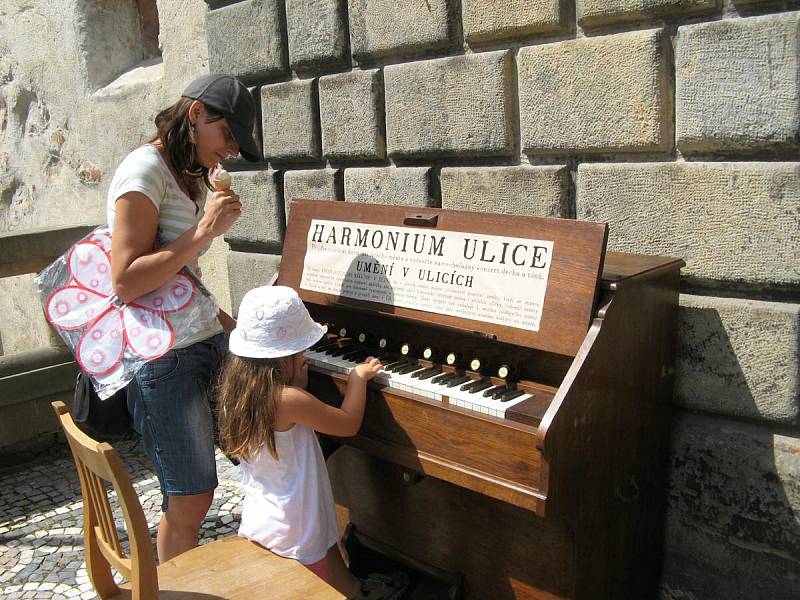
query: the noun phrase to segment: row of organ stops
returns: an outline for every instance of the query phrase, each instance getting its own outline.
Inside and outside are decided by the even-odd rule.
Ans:
[[[327,357],[340,364],[352,363],[352,367],[372,355],[383,362],[383,373],[402,376],[439,386],[504,402],[508,402],[525,395],[509,377],[513,374],[508,364],[499,364],[493,370],[479,357],[472,357],[467,360],[460,352],[441,353],[431,346],[416,347],[408,341],[395,346],[388,338],[374,336],[366,331],[353,334],[346,328],[340,328],[335,334],[333,325],[325,324],[326,333],[320,341],[311,348],[315,355]]]

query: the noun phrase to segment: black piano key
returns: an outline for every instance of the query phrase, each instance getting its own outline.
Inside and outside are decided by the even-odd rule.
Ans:
[[[364,349],[357,348],[349,351],[341,355],[341,358],[347,360],[353,360],[359,362],[364,359],[367,355]],[[358,358],[362,356],[364,358]]]
[[[395,372],[404,367],[408,365],[410,361],[406,359],[403,359],[390,363],[384,366],[384,370],[388,371]]]
[[[509,391],[511,391],[509,388],[505,387],[503,388],[499,388],[490,396],[494,399],[500,399],[503,394]]]
[[[406,374],[411,373],[418,370],[422,368],[418,363],[414,362],[406,366],[401,368],[397,370],[397,374]]]
[[[320,351],[328,346],[332,346],[336,343],[328,339],[328,338],[324,336],[320,340],[311,347],[312,350]]]
[[[483,392],[483,397],[488,397],[492,396],[496,393],[501,393],[507,390],[506,386],[496,386],[488,389]]]
[[[483,389],[487,387],[491,386],[491,382],[486,379],[479,379],[470,382],[464,385],[459,388],[463,391],[474,393]],[[484,383],[487,383],[487,385],[483,386]]]
[[[335,357],[340,356],[352,350],[352,347],[348,346],[343,346],[332,349],[325,354]]]
[[[431,383],[444,384],[454,378],[459,374],[451,372],[449,373],[443,373],[434,377],[431,381]]]
[[[491,380],[486,379],[484,380],[479,380],[471,387],[470,392],[473,393],[477,393],[482,391],[492,386]]]
[[[500,402],[506,402],[525,394],[522,390],[517,389],[515,390],[510,390],[504,393],[500,398]]]
[[[428,367],[415,372],[411,375],[413,378],[426,379],[430,377],[434,374],[441,371],[436,367]]]
[[[455,387],[464,383],[470,380],[469,376],[462,375],[458,376],[446,383],[446,387]]]
[[[418,375],[419,380],[425,380],[430,379],[437,375],[441,373],[441,367],[432,367],[429,369],[427,369],[427,373]]]

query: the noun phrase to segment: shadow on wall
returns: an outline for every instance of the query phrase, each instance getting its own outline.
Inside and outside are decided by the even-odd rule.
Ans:
[[[751,421],[760,418],[760,408],[753,394],[759,395],[759,387],[753,387],[735,349],[718,310],[710,308],[681,307],[677,401],[693,411],[679,410],[673,423],[671,462],[661,596],[663,600],[748,599],[792,600],[800,597],[800,522],[792,507],[800,507],[800,459],[797,430],[775,433],[780,427]],[[775,377],[790,370],[784,365],[773,365]],[[732,417],[720,416],[721,412],[736,415]],[[774,391],[767,383],[765,393]],[[800,326],[795,316],[795,328]]]

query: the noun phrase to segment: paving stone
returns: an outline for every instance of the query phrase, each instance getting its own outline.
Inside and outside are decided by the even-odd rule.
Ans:
[[[0,501],[0,521],[7,530],[6,535],[19,536],[0,545],[0,596],[10,599],[39,598],[54,600],[65,598],[97,598],[86,571],[82,543],[82,503],[72,499],[81,495],[68,448],[64,445],[57,445],[35,459],[33,463],[17,465],[12,468],[0,468],[0,490],[25,489],[33,495],[55,480],[62,479],[69,481],[64,498],[70,498],[60,506],[41,505],[43,512],[35,514],[37,520],[35,528],[28,523],[29,514],[16,519],[9,515],[10,506],[4,501]],[[240,478],[239,470],[218,451],[217,462],[220,485],[212,507],[218,517],[227,516],[229,525],[221,528],[219,518],[213,521],[206,537],[209,541],[236,532],[241,513]],[[129,470],[136,489],[143,481],[153,481],[154,475],[140,445],[132,442],[122,442],[115,445]],[[160,518],[160,492],[159,501],[145,510],[154,541],[157,523]],[[127,540],[122,536],[123,546],[127,548]],[[8,498],[10,494],[4,493],[0,499]],[[40,462],[45,466],[30,467]]]

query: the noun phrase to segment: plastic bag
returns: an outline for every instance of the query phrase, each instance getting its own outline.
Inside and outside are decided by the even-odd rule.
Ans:
[[[217,318],[218,307],[207,290],[189,269],[184,268],[156,290],[124,305],[114,294],[111,279],[111,236],[107,227],[97,227],[34,278],[49,323],[56,329],[73,353],[80,367],[89,377],[99,397],[104,400],[128,384],[143,364],[162,355],[174,347],[194,340],[200,333],[213,327]]]

